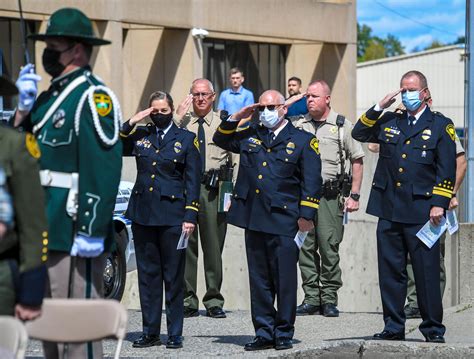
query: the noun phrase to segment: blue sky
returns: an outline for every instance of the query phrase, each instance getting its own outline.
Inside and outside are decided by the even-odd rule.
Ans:
[[[438,40],[444,43],[452,42],[465,33],[465,10],[466,0],[357,0],[357,19],[360,24],[365,24],[371,27],[373,35],[384,37],[388,34],[395,35],[405,47],[405,52],[410,52],[417,47],[420,49],[428,45],[434,40]],[[402,16],[394,13],[399,12]]]

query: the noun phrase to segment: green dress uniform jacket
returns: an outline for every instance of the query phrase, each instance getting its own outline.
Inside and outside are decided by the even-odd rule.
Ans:
[[[0,165],[6,173],[6,183],[12,199],[14,211],[14,227],[8,231],[5,237],[0,239],[0,315],[13,315],[15,303],[31,306],[37,306],[41,305],[44,293],[46,274],[45,263],[47,259],[48,234],[46,217],[44,209],[44,192],[40,184],[37,160],[40,154],[36,141],[30,134],[25,135],[0,125]]]
[[[109,250],[113,237],[113,228],[112,215],[121,174],[122,154],[122,145],[119,139],[120,123],[120,107],[115,95],[96,78],[88,66],[73,71],[52,81],[50,88],[39,96],[24,126],[36,136],[42,153],[40,164],[42,172],[42,184],[46,187],[47,197],[47,210],[50,232],[49,250],[70,252],[75,233],[88,237],[107,237],[105,251]],[[70,190],[56,185],[54,176],[53,172],[59,172],[57,179],[78,173],[77,220],[76,229],[72,217],[74,209],[68,201]]]

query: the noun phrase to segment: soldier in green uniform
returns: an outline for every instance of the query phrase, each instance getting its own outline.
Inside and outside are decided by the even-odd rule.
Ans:
[[[218,212],[218,182],[212,183],[212,174],[228,162],[233,163],[233,158],[231,153],[220,148],[212,141],[212,137],[220,123],[219,113],[212,111],[212,105],[216,96],[211,82],[206,79],[198,79],[193,81],[190,94],[177,109],[177,118],[180,127],[184,127],[196,134],[198,139],[203,173],[200,192],[200,204],[198,218],[198,230],[195,230],[190,238],[186,253],[184,314],[185,318],[198,316],[199,301],[197,293],[198,232],[201,243],[204,259],[204,267],[206,287],[206,292],[203,298],[203,303],[209,316],[215,318],[225,318],[226,314],[223,309],[224,299],[220,291],[223,277],[222,268],[222,254],[227,226],[225,213]],[[193,111],[187,112],[192,103]]]
[[[342,285],[342,273],[339,264],[339,246],[343,238],[343,211],[352,212],[357,211],[359,207],[360,186],[362,181],[363,161],[364,153],[360,144],[351,137],[352,126],[351,122],[336,113],[330,106],[331,90],[326,82],[319,80],[309,84],[306,94],[309,114],[291,118],[294,126],[314,134],[319,141],[319,147],[321,155],[323,184],[323,190],[316,221],[315,229],[309,233],[300,251],[299,262],[305,295],[304,301],[297,309],[297,315],[306,315],[321,314],[327,317],[337,317],[339,313],[337,307],[338,300],[337,291]],[[343,194],[341,190],[341,176],[349,172],[346,162],[351,166],[352,181],[350,193]]]
[[[47,214],[49,222],[49,250],[48,271],[50,282],[46,293],[54,298],[74,297],[83,298],[93,298],[102,296],[102,275],[104,267],[105,252],[110,250],[113,243],[113,225],[112,216],[121,173],[122,147],[119,135],[121,120],[120,106],[114,94],[93,75],[89,63],[93,46],[110,44],[105,40],[95,37],[90,19],[77,9],[63,8],[52,14],[45,33],[32,35],[32,39],[45,41],[46,45],[42,58],[44,70],[52,76],[51,86],[34,101],[32,89],[38,80],[31,72],[31,65],[22,69],[17,85],[20,91],[20,100],[15,119],[15,126],[21,125],[37,137],[42,154],[40,162],[40,176],[47,195]],[[102,357],[101,342],[84,345],[69,345],[69,357]],[[57,357],[63,351],[57,346],[46,342],[44,346],[46,357]]]
[[[0,315],[13,315],[22,320],[31,320],[40,315],[42,302],[47,274],[45,264],[47,257],[47,246],[48,242],[47,223],[44,208],[44,193],[41,187],[39,177],[39,170],[37,160],[40,154],[36,141],[33,136],[18,133],[4,125],[0,125],[0,297]],[[18,90],[5,78],[0,78],[0,96],[14,95]]]

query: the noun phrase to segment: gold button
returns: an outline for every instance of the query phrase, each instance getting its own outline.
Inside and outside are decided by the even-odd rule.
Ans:
[[[155,174],[152,174],[151,177],[153,180],[155,178]]]
[[[430,192],[426,192],[427,197],[429,194],[430,196]]]
[[[48,236],[48,232],[47,231],[43,231],[42,234],[43,237],[47,237]]]
[[[150,187],[149,190],[151,193],[153,191],[153,187]]]
[[[170,197],[173,199],[176,197],[173,195]]]
[[[158,148],[155,152],[155,153],[159,153],[160,152]]]
[[[261,192],[259,191],[261,190],[257,189],[255,191],[257,194]]]
[[[42,250],[43,255],[44,254],[47,254],[48,250],[45,246]]]
[[[271,149],[269,148],[268,147],[267,152],[271,152]]]
[[[396,185],[397,187],[401,187],[401,183],[399,182],[397,182]]]
[[[152,164],[154,167],[156,165],[156,161],[155,160]]]
[[[41,258],[42,261],[45,262],[47,261],[47,255],[43,255]]]
[[[288,206],[284,205],[284,209],[287,209],[287,207]]]
[[[262,174],[258,175],[258,179],[262,179],[264,177],[261,175]]]
[[[176,163],[178,161],[175,159],[172,161]]]
[[[305,198],[308,200],[311,198],[309,197]]]
[[[399,172],[401,173],[405,170],[403,168],[399,168]]]
[[[262,164],[264,167],[267,166],[267,162],[263,162]]]
[[[285,158],[286,163],[288,160],[288,158]]]
[[[408,140],[404,143],[408,145],[412,142],[409,140]]]
[[[44,239],[43,241],[43,245],[46,246],[48,245],[48,239]]]
[[[428,146],[424,145],[423,144],[423,148],[426,148]]]
[[[405,158],[408,156],[406,154],[402,154],[402,158],[406,159]]]

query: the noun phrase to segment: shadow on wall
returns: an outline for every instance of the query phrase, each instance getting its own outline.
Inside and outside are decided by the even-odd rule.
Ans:
[[[347,46],[338,44],[330,43],[324,43],[319,57],[315,68],[312,77],[312,81],[319,79],[324,79],[328,84],[333,89],[339,70],[342,68],[341,65]]]

